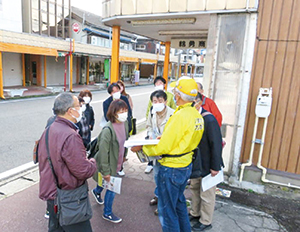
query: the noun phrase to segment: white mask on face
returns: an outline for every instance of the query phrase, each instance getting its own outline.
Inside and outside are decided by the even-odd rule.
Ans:
[[[157,104],[153,104],[153,108],[154,112],[161,112],[163,109],[164,111],[165,105],[164,103],[155,103]]]
[[[86,108],[86,105],[84,103],[81,107],[81,111],[84,112],[85,112]]]
[[[118,116],[117,120],[121,122],[125,122],[127,120],[128,114],[127,112],[123,112],[125,113],[121,113],[117,114]]]
[[[80,117],[74,117],[76,116],[72,115],[73,118],[75,118],[77,123],[82,119],[82,110],[81,106],[79,110],[79,111],[75,109],[77,108],[71,108],[74,110],[78,112],[79,116]]]
[[[114,94],[112,95],[114,99],[120,99],[121,95],[121,93],[119,92],[114,92],[116,93],[112,93]]]
[[[87,104],[89,104],[91,100],[91,98],[89,97],[83,97],[84,102]]]
[[[155,90],[164,90],[164,86],[162,85],[157,85],[159,86],[155,86]]]

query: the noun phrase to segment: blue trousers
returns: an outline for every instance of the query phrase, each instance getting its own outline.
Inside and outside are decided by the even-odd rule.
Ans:
[[[158,176],[157,178],[158,198],[158,206],[159,218],[162,228],[163,232],[190,232],[191,228],[189,220],[184,192],[188,180],[191,174],[192,168],[191,164],[186,167],[182,168],[172,168],[160,165]]]
[[[112,214],[112,207],[115,195],[115,192],[109,191],[111,190],[106,190],[106,192],[104,200],[104,215],[108,215]],[[104,188],[103,188],[98,185],[97,186],[95,189],[95,191],[97,194],[101,194],[101,192],[102,192]]]
[[[158,193],[157,184],[158,183],[157,180],[159,169],[161,165],[160,164],[156,159],[154,166],[153,164],[153,168],[154,178],[156,185],[154,192],[155,196],[158,197]]]

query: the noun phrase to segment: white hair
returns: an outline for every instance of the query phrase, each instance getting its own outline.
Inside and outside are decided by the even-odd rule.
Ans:
[[[176,88],[174,89],[175,91],[175,93],[179,94],[183,101],[189,102],[193,102],[195,100],[196,96],[191,96],[186,94],[182,92]]]

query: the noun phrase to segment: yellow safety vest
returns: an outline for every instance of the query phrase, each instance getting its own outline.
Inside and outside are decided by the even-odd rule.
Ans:
[[[168,121],[162,134],[162,137],[157,145],[147,145],[143,146],[143,151],[149,156],[160,156],[164,154],[173,155],[177,155],[189,152],[191,152],[183,156],[179,157],[167,157],[157,160],[164,166],[177,168],[186,167],[191,163],[192,159],[192,152],[198,145],[202,137],[204,129],[204,122],[203,118],[195,108],[196,107],[191,106],[192,103],[188,103],[178,107]]]

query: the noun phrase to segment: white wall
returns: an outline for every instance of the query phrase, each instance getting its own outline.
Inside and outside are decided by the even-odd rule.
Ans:
[[[22,1],[20,0],[2,0],[2,6],[0,9],[0,29],[17,32],[22,32]]]
[[[13,53],[9,53],[3,52],[2,55],[3,55],[2,59],[3,59],[2,63],[3,67],[3,86],[15,86],[22,85],[22,59],[21,54]]]
[[[64,60],[65,62],[65,57],[58,57],[57,62],[56,61],[55,57],[49,56],[47,58],[47,85],[64,85],[64,73],[65,67]],[[77,59],[73,57],[73,84],[77,83],[76,82],[76,61]],[[67,86],[69,83],[69,63],[67,63],[67,73],[66,80]],[[42,85],[44,85],[44,65],[42,65]],[[66,62],[69,62],[69,58],[68,56],[68,61]],[[42,64],[44,64],[44,61],[42,61]]]

